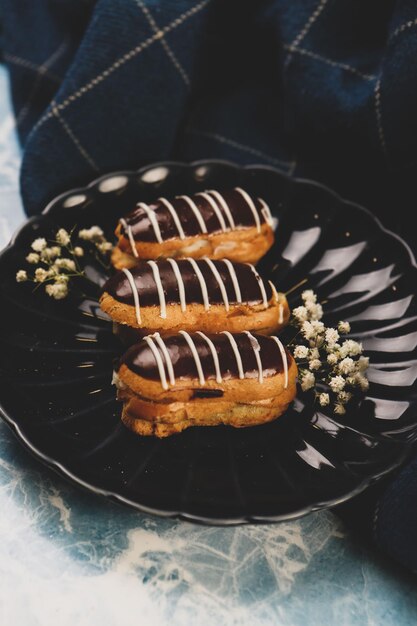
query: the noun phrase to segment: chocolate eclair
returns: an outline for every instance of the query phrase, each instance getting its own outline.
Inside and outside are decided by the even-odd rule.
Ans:
[[[133,267],[139,259],[176,258],[190,257],[196,259],[207,257],[215,259],[227,258],[233,261],[256,263],[268,250],[274,242],[273,220],[268,206],[262,198],[253,197],[243,189],[237,188],[221,192],[214,190],[204,191],[191,196],[181,195],[170,200],[161,197],[151,204],[141,202],[125,217],[120,220],[115,232],[118,242],[112,253],[112,263],[117,269]]]
[[[287,323],[290,312],[285,295],[279,293],[270,281],[265,282],[252,264],[233,263],[228,260],[195,259],[143,261],[133,268],[120,270],[104,284],[100,305],[102,309],[117,325],[127,326],[137,330],[144,329],[148,332],[158,331],[164,334],[173,334],[180,330],[214,332],[225,330],[236,332],[252,330],[266,334],[275,332]],[[144,332],[138,332],[135,337],[143,336]]]
[[[269,337],[248,332],[233,334],[226,331],[218,334],[192,333],[182,332],[163,339],[159,333],[147,336],[129,349],[121,359],[114,378],[118,391],[118,398],[123,401],[122,419],[125,425],[138,434],[165,437],[181,431],[191,426],[212,426],[223,424],[238,427],[254,426],[274,420],[284,412],[296,394],[297,365],[276,335]]]

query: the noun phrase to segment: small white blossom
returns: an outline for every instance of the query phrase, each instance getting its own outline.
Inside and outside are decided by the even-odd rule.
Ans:
[[[341,360],[338,366],[338,369],[340,373],[346,375],[351,373],[356,369],[356,365],[355,361],[351,358],[349,357],[345,357],[345,358]]]
[[[35,281],[40,283],[45,281],[48,277],[48,271],[42,268],[37,268],[35,271]]]
[[[66,274],[58,274],[55,279],[55,282],[58,283],[68,283],[69,279],[68,275]]]
[[[345,334],[350,332],[351,328],[349,322],[345,321],[340,321],[338,324],[338,329],[341,334]]]
[[[316,347],[321,348],[322,348],[324,343],[324,338],[322,335],[318,335],[314,341],[310,341],[310,347],[318,346]]]
[[[309,369],[314,371],[320,369],[320,368],[322,364],[320,360],[318,359],[311,359],[309,363]]]
[[[71,259],[64,258],[56,259],[55,266],[58,268],[66,270],[75,272],[76,271],[76,267],[75,262]]]
[[[360,387],[362,391],[367,391],[369,388],[369,382],[367,378],[362,374],[358,373],[355,377],[356,384]]]
[[[349,356],[356,356],[362,353],[362,345],[354,340],[345,340],[340,348],[340,353],[342,358]]]
[[[61,252],[61,248],[58,246],[52,246],[50,249],[50,253],[52,258],[56,258],[56,257],[60,256]]]
[[[319,304],[307,302],[306,304],[306,308],[308,313],[309,318],[312,320],[320,320],[323,316],[323,309],[321,305]]]
[[[328,393],[322,393],[318,395],[319,400],[319,404],[324,407],[324,406],[328,406],[330,402],[330,397]]]
[[[40,258],[39,254],[32,252],[33,253],[29,253],[26,257],[26,261],[31,264],[35,264],[39,262]]]
[[[64,283],[56,283],[54,284],[50,284],[45,287],[45,290],[47,294],[57,300],[63,299],[67,296],[68,292],[68,286]]]
[[[49,267],[48,272],[50,277],[53,277],[59,274],[60,273],[60,269],[55,263]]]
[[[306,391],[312,388],[315,384],[315,377],[313,373],[306,370],[300,370],[301,380],[301,387],[303,391]]]
[[[294,348],[293,357],[297,359],[306,359],[309,353],[309,351],[307,347],[303,345],[298,345]]]
[[[315,330],[310,321],[304,321],[301,327],[301,331],[303,335],[306,339],[313,339],[316,335],[316,334]]]
[[[310,289],[311,290],[304,290],[301,295],[302,299],[305,303],[310,303],[314,304],[317,300],[317,296],[314,292],[314,291]]]
[[[309,351],[309,358],[312,359],[318,359],[320,358],[320,354],[319,350],[315,347],[311,347]]]
[[[339,334],[337,330],[333,328],[327,328],[325,332],[325,339],[328,345],[332,347],[336,344],[339,339]]]
[[[299,380],[303,391],[307,391],[316,386],[316,377],[318,382],[328,384],[332,393],[315,393],[321,406],[328,406],[332,398],[336,398],[333,407],[335,413],[341,415],[345,413],[344,405],[350,401],[353,394],[345,389],[346,385],[353,387],[359,387],[364,391],[369,388],[369,383],[364,373],[369,364],[369,359],[362,356],[362,345],[354,340],[348,339],[341,342],[340,335],[349,333],[351,329],[349,322],[339,321],[336,328],[327,328],[321,320],[324,312],[313,290],[305,290],[302,294],[302,305],[297,307],[293,311],[293,317],[303,337],[300,344],[293,348],[293,356],[300,361],[307,361],[303,368],[299,370]],[[104,236],[101,242],[96,242],[96,247],[100,249],[100,243],[105,242]]]
[[[64,246],[67,246],[70,242],[70,237],[68,233],[64,228],[60,228],[56,234],[56,239],[58,243]]]
[[[326,347],[326,351],[329,353],[334,353],[339,354],[339,353],[341,346],[339,343],[334,343],[336,344],[327,344]]]
[[[36,252],[40,252],[45,248],[47,247],[47,243],[45,238],[36,238],[31,245],[32,249]]]
[[[84,229],[80,230],[78,235],[80,239],[91,241],[97,240],[103,237],[104,234],[101,228],[97,226],[93,226],[88,229]]]
[[[57,246],[52,246],[54,247],[48,247],[41,251],[41,259],[44,261],[48,261],[53,259],[60,255],[61,251],[61,248]]]
[[[24,282],[28,280],[27,272],[24,270],[19,270],[16,274],[16,281],[19,282]]]
[[[336,353],[330,353],[329,355],[328,353],[327,360],[328,364],[332,366],[337,364],[338,360],[338,357]]]
[[[82,247],[78,246],[75,246],[73,250],[74,255],[77,257],[81,257],[84,255],[84,251]]]
[[[103,241],[105,242],[99,243],[98,242],[97,247],[100,252],[105,253],[110,251],[111,249],[112,251],[113,246],[111,242]]]
[[[338,401],[343,404],[349,402],[352,397],[352,393],[344,391],[341,391],[337,396]]]
[[[369,357],[361,356],[360,356],[357,362],[357,369],[361,372],[363,372],[368,368],[369,364]]]
[[[319,321],[314,320],[312,321],[306,321],[302,323],[301,330],[302,333],[306,339],[314,339],[324,332],[324,328],[325,328],[323,323]]]
[[[337,376],[331,377],[329,382],[329,386],[330,386],[333,392],[337,393],[343,390],[345,386],[346,382],[346,381],[342,376],[338,375]]]
[[[295,317],[298,322],[302,322],[307,321],[308,317],[308,312],[305,306],[300,306],[295,308],[294,308],[292,312],[294,317]]]
[[[325,330],[325,327],[323,322],[316,320],[312,320],[311,323],[314,328],[315,329],[317,334],[324,334]]]

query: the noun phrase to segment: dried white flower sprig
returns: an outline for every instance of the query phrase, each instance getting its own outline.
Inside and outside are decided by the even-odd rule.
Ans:
[[[106,256],[112,249],[112,244],[107,241],[101,228],[96,225],[88,229],[82,229],[76,235],[73,229],[70,233],[62,227],[58,230],[53,241],[48,241],[44,238],[36,238],[31,245],[31,250],[26,257],[27,264],[36,266],[31,273],[23,269],[18,270],[16,277],[16,282],[32,282],[38,285],[44,284],[46,294],[57,300],[65,298],[69,292],[69,283],[71,278],[84,276],[84,272],[80,266],[80,260],[86,252],[85,244],[81,245],[73,245],[75,240],[80,239],[102,256]]]
[[[330,328],[325,326],[321,319],[323,315],[323,308],[317,301],[317,295],[311,290],[305,290],[302,294],[303,304],[292,311],[292,322],[298,329],[297,337],[290,343],[293,355],[299,366],[299,377],[302,390],[307,391],[316,388],[315,393],[321,407],[332,405],[334,413],[343,415],[346,411],[345,406],[351,399],[355,388],[364,391],[368,390],[369,384],[365,372],[369,364],[369,358],[362,355],[363,349],[361,344],[351,339],[341,340],[341,336],[350,332],[350,324],[345,321],[339,322],[337,328]],[[325,392],[317,392],[317,387],[325,385],[329,390]]]

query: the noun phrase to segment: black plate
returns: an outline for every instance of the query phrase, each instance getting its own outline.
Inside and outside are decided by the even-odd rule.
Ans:
[[[308,181],[293,181],[270,167],[239,167],[227,162],[210,161],[191,164],[162,163],[134,172],[120,172],[100,178],[86,188],[71,191],[55,199],[40,216],[28,221],[0,257],[2,320],[0,332],[1,413],[27,447],[49,465],[82,486],[145,511],[210,523],[266,522],[287,519],[342,502],[363,490],[369,483],[397,466],[404,458],[410,441],[416,439],[417,318],[415,297],[416,266],[410,251],[401,239],[387,230],[366,210],[345,201],[326,188]],[[276,244],[260,266],[283,292],[308,279],[288,296],[292,306],[299,302],[300,290],[311,286],[325,302],[325,320],[329,325],[346,318],[352,323],[352,337],[361,341],[371,359],[369,397],[342,417],[315,411],[310,398],[299,397],[290,410],[273,424],[239,430],[227,427],[193,428],[164,440],[137,437],[119,422],[120,407],[111,384],[112,361],[120,348],[96,302],[106,271],[95,259],[89,259],[87,271],[91,282],[79,281],[68,301],[55,302],[26,285],[16,284],[15,275],[33,238],[41,236],[51,237],[58,227],[101,225],[110,237],[116,220],[139,197],[147,201],[162,194],[167,196],[238,184],[264,197],[279,220]]]

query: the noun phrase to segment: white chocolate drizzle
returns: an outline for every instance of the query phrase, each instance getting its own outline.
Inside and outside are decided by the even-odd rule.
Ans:
[[[203,197],[210,205],[215,213],[218,220],[221,228],[224,233],[227,229],[225,221],[221,211],[216,202],[207,192],[200,192],[195,195]]]
[[[228,219],[230,226],[231,229],[235,231],[236,227],[232,214],[228,205],[224,198],[218,191],[214,190],[208,190],[207,193],[214,197],[222,207]]]
[[[283,364],[284,370],[284,388],[286,389],[288,386],[288,360],[286,352],[284,347],[282,343],[279,339],[279,338],[275,336],[271,336],[271,337],[277,344],[279,348]]]
[[[126,220],[123,218],[119,220],[119,221],[122,226],[127,234],[131,247],[133,255],[137,258],[139,256],[136,247],[135,242],[132,231],[131,225],[127,224]]]
[[[205,379],[199,355],[193,340],[189,334],[185,330],[180,330],[179,333],[183,335],[193,355],[198,374],[199,380],[200,385],[205,385]]]
[[[136,320],[139,326],[142,324],[140,309],[140,304],[138,290],[135,283],[132,273],[127,268],[122,268],[122,271],[126,276],[129,282],[132,291],[133,299],[134,297],[135,308]]]
[[[155,339],[162,352],[164,356],[170,382],[171,385],[174,386],[176,382],[175,377],[172,361],[165,343],[158,332],[150,336]]]
[[[239,283],[234,266],[233,265],[230,260],[226,259],[223,259],[223,261],[226,265],[228,267],[231,279],[234,287],[236,298],[236,302],[238,303],[242,303],[242,298]]]
[[[258,232],[262,231],[261,230],[261,224],[258,212],[254,203],[252,199],[246,191],[239,187],[235,187],[235,191],[236,191],[242,195],[249,207],[252,212],[257,229]]]
[[[146,262],[152,269],[155,282],[157,288],[160,306],[160,317],[164,319],[167,317],[166,308],[166,303],[164,291],[161,279],[158,264],[151,260]]]
[[[273,226],[273,218],[269,207],[263,199],[258,197],[257,199],[261,204],[262,205],[261,212],[264,218],[266,223],[272,228]]]
[[[212,259],[204,258],[199,261],[188,257],[183,260],[188,262],[192,268],[196,278],[200,287],[203,305],[206,312],[211,306],[209,291],[205,277],[200,268],[203,261],[208,266],[219,288],[221,295],[221,299],[226,311],[230,311],[231,305],[228,292],[229,276],[234,289],[236,299],[231,301],[242,304],[242,296],[238,277],[234,265],[227,259],[221,260],[229,270],[223,278]],[[153,260],[147,260],[147,264],[151,269],[159,301],[160,317],[166,319],[168,310],[164,282],[158,262]],[[166,259],[172,268],[178,287],[178,303],[185,314],[187,310],[186,284],[183,277],[183,272],[176,260],[171,258]],[[129,269],[123,267],[122,271],[127,278],[131,288],[134,301],[137,322],[140,327],[142,323],[140,302],[139,297],[140,289],[135,283],[134,277]],[[260,291],[261,298],[264,308],[268,308],[268,301],[264,283],[254,266],[250,264],[246,264],[251,268],[251,272],[255,275]],[[282,324],[283,308],[280,304],[279,315]],[[279,296],[270,282],[276,301]]]
[[[280,302],[279,301],[279,296],[277,290],[275,286],[270,279],[268,282],[270,286],[276,303]]]
[[[180,303],[182,312],[186,312],[186,302],[185,287],[183,279],[180,270],[176,261],[171,258],[167,258],[167,260],[170,264],[174,272],[177,281],[179,293]]]
[[[239,379],[244,379],[245,376],[243,366],[242,359],[239,350],[238,346],[235,339],[232,334],[228,331],[221,331],[223,335],[224,333],[228,338],[232,348],[235,355],[238,371]]]
[[[197,193],[195,196],[200,196],[208,202],[213,210],[219,222],[222,232],[226,232],[229,230],[236,230],[236,225],[231,211],[225,199],[222,194],[215,190],[209,190]],[[157,242],[161,244],[164,243],[160,228],[155,211],[150,206],[143,202],[138,202],[137,207],[142,208],[145,212],[151,223]],[[160,197],[157,201],[167,208],[175,224],[180,239],[183,240],[187,238],[182,226],[181,220],[173,204],[164,197]],[[192,211],[197,220],[202,233],[207,234],[208,232],[204,218],[196,203],[191,196],[181,195],[175,198],[184,200]],[[258,211],[250,195],[243,188],[237,187],[235,189],[244,199],[252,212],[258,232],[261,232],[261,224]],[[132,252],[135,257],[139,257],[136,247],[131,225],[128,224],[126,220],[123,218],[118,221],[123,227],[131,245]],[[261,213],[266,223],[272,227],[273,223],[273,218],[270,209],[263,199],[256,198],[262,204]],[[222,212],[226,215],[229,226],[227,225]]]
[[[151,350],[156,362],[162,387],[166,391],[171,386],[176,384],[175,374],[172,360],[166,345],[159,332],[143,337]],[[178,332],[183,336],[191,351],[195,364],[200,385],[205,385],[206,381],[200,357],[197,348],[191,335],[187,331],[181,330]],[[244,331],[249,340],[255,356],[258,370],[258,382],[263,385],[264,379],[264,375],[263,366],[261,358],[261,348],[258,339],[248,331]],[[216,376],[216,383],[223,383],[218,354],[215,345],[207,335],[201,331],[195,332],[206,342],[210,350],[213,360]],[[239,379],[245,379],[245,374],[242,359],[238,345],[232,333],[228,331],[222,331],[221,334],[225,334],[228,338],[236,359]],[[288,356],[282,343],[277,336],[271,336],[271,338],[278,346],[283,365],[284,373],[284,389],[288,387],[289,378],[288,371]],[[168,384],[164,361],[169,379],[169,384]],[[163,360],[159,351],[158,346],[164,358]]]
[[[157,239],[158,243],[163,243],[163,241],[160,230],[158,222],[154,211],[146,204],[142,202],[138,202],[137,206],[143,209],[146,213],[152,225],[156,239]]]
[[[203,301],[206,312],[210,307],[210,305],[207,287],[204,277],[198,265],[195,260],[191,258],[186,258],[192,266],[196,274],[199,281],[202,293]]]
[[[251,264],[247,264],[251,269],[255,276],[258,282],[263,302],[264,308],[268,308],[268,301],[264,283],[263,280],[257,271],[255,267]]]
[[[279,324],[283,324],[284,320],[284,309],[283,304],[279,302],[280,298],[275,286],[272,282],[272,281],[268,280],[268,282],[270,286],[276,303],[279,303],[278,311],[278,322]]]
[[[213,343],[210,338],[201,331],[197,331],[196,334],[198,334],[205,340],[209,347],[212,355],[216,374],[216,383],[222,383],[223,379],[221,373],[219,360],[217,352],[215,347]]]
[[[229,311],[230,307],[229,306],[229,302],[227,292],[223,281],[215,265],[211,259],[205,258],[205,261],[209,266],[219,286],[222,296],[224,304],[226,311]]]
[[[261,359],[260,354],[261,349],[258,340],[248,331],[244,331],[248,337],[252,346],[256,360],[258,369],[258,380],[261,385],[263,382],[263,368]]]
[[[177,196],[178,199],[182,199],[186,202],[193,212],[198,222],[201,229],[202,233],[208,233],[207,228],[203,217],[199,209],[194,201],[189,196],[185,195],[180,195],[182,196]]]
[[[180,219],[174,207],[171,202],[169,202],[165,197],[161,197],[157,200],[166,207],[170,213],[174,221],[176,227],[178,231],[179,236],[181,240],[184,240],[186,237],[182,227]]]
[[[155,345],[151,336],[144,336],[144,340],[150,348],[155,358],[157,365],[162,386],[164,390],[168,390],[168,385],[167,381],[164,367],[162,359],[160,353]]]

